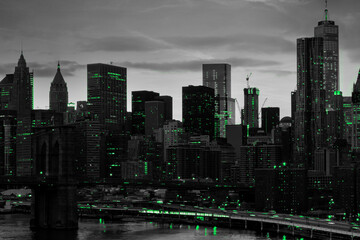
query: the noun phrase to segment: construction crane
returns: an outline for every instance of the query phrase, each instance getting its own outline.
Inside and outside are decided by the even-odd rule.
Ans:
[[[260,109],[259,113],[259,117],[258,117],[260,120],[261,110],[264,106],[268,98],[265,98],[265,99]]]
[[[266,98],[263,103],[261,107],[262,108],[263,108],[268,98]]]
[[[236,102],[239,113],[239,114],[240,124],[241,122],[241,111],[239,103],[237,99],[238,98],[235,98],[235,102]]]
[[[250,88],[249,81],[250,78],[252,74],[251,72],[250,74],[248,74],[246,78],[247,84],[247,88]]]

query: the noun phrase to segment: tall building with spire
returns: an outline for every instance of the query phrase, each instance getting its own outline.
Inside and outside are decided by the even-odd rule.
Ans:
[[[51,84],[49,95],[49,102],[50,110],[54,110],[57,112],[63,112],[63,113],[67,111],[68,99],[68,93],[67,86],[66,82],[65,82],[60,70],[60,63],[58,63],[57,70],[57,71],[53,80]]]
[[[33,106],[33,73],[30,73],[29,68],[27,67],[25,59],[21,51],[21,56],[15,69],[13,81],[13,96],[10,103],[10,108],[17,111],[17,118],[16,141],[16,176],[30,176],[32,171],[31,143],[32,124],[31,113]]]
[[[326,3],[324,16],[324,20],[318,22],[318,26],[315,27],[314,32],[314,37],[321,37],[323,41],[323,87],[325,90],[326,97],[325,98],[326,104],[326,108],[329,109],[329,108],[334,109],[334,105],[336,100],[334,98],[334,92],[339,90],[339,34],[339,28],[334,21],[330,21],[327,6],[327,0]]]

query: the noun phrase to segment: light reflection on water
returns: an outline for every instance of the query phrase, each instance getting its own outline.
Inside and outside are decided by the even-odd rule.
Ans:
[[[252,231],[240,231],[232,229],[197,226],[173,224],[161,224],[153,222],[108,222],[102,219],[83,219],[79,221],[79,231],[40,231],[32,232],[29,228],[30,215],[23,215],[17,214],[15,215],[0,215],[0,239],[44,240],[104,240],[120,239],[143,240],[180,240],[187,239],[191,240],[208,239],[230,240],[233,239],[241,240],[280,239],[284,237],[273,237],[269,238],[265,236],[261,236]]]

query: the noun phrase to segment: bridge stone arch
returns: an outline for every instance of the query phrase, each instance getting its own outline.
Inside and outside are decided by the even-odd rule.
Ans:
[[[32,137],[32,144],[34,163],[33,169],[34,179],[37,179],[37,184],[33,185],[32,192],[32,213],[31,228],[58,229],[77,229],[78,225],[77,218],[76,187],[76,182],[74,177],[75,145],[75,127],[71,126],[51,126],[53,127],[36,128]]]

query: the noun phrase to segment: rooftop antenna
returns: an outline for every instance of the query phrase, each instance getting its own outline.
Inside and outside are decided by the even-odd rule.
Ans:
[[[325,0],[325,21],[329,20],[328,19],[328,9],[327,8],[328,4],[328,0]]]
[[[246,78],[247,84],[247,88],[250,88],[249,81],[250,76],[251,78],[252,73],[248,74]]]
[[[23,53],[23,46],[22,39],[20,43],[21,47],[20,45],[21,49],[21,56]]]

